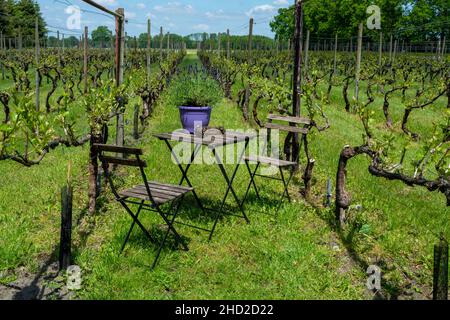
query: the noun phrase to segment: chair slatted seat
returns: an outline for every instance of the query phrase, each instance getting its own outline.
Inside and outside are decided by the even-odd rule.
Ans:
[[[256,162],[258,163],[271,165],[279,167],[285,167],[296,166],[297,164],[298,163],[279,159],[277,159],[268,157],[258,156],[247,156],[246,155],[245,160],[252,162]]]
[[[155,201],[159,204],[164,204],[178,199],[184,195],[192,191],[194,188],[174,186],[173,185],[156,183],[149,182],[148,185],[152,196]],[[146,185],[142,184],[129,189],[124,190],[119,192],[119,195],[126,197],[130,197],[146,201],[150,201],[147,190]]]

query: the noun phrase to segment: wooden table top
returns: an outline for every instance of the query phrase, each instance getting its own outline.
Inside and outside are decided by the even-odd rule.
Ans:
[[[256,133],[252,134],[244,133],[245,132],[231,131],[227,130],[224,135],[218,131],[216,132],[212,131],[208,134],[202,137],[197,136],[183,132],[179,132],[175,131],[170,133],[162,133],[152,134],[156,137],[161,140],[167,140],[179,142],[186,142],[194,144],[207,146],[212,149],[219,147],[242,142],[253,139],[257,137]]]

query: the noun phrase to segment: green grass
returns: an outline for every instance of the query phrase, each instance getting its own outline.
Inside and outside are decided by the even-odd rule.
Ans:
[[[366,274],[363,266],[349,261],[345,246],[364,262],[381,266],[390,291],[402,290],[412,280],[416,282],[411,288],[418,291],[430,287],[432,280],[432,247],[436,240],[434,233],[444,232],[449,237],[447,223],[449,210],[445,206],[444,198],[438,194],[373,177],[367,171],[368,161],[363,156],[349,162],[348,185],[354,203],[363,205],[363,212],[353,212],[353,218],[363,226],[351,238],[344,234],[341,239],[332,226],[333,211],[325,209],[314,209],[299,199],[298,178],[291,192],[296,198],[295,202],[283,206],[278,219],[273,216],[274,207],[271,201],[282,189],[278,183],[271,181],[259,181],[265,201],[261,202],[252,197],[246,207],[251,222],[248,226],[242,218],[226,216],[220,222],[211,243],[206,233],[182,226],[177,228],[187,241],[191,251],[187,252],[165,248],[156,271],[149,271],[156,250],[136,228],[123,255],[119,255],[119,250],[131,222],[124,210],[113,199],[108,189],[101,198],[102,207],[94,217],[86,216],[88,148],[60,148],[51,152],[39,166],[25,168],[12,162],[0,161],[0,275],[10,279],[22,265],[32,272],[57,249],[59,233],[60,188],[65,184],[67,162],[72,159],[75,194],[74,205],[74,234],[75,262],[83,269],[83,287],[77,298],[90,299],[360,299],[372,298],[365,291]],[[334,180],[339,153],[345,144],[356,145],[361,143],[362,128],[357,117],[344,112],[340,87],[333,90],[331,105],[325,108],[332,126],[326,133],[311,136],[311,146],[316,159],[314,193],[316,197],[323,197],[328,176]],[[131,121],[127,123],[127,144],[142,147],[149,165],[147,172],[150,179],[175,184],[179,182],[180,173],[164,143],[154,138],[151,133],[171,131],[180,127],[178,109],[166,103],[170,89],[161,98],[143,136],[137,142],[130,138],[132,130]],[[194,165],[188,173],[201,198],[217,206],[226,187],[217,166]],[[213,110],[211,125],[235,129],[248,127],[235,103],[225,100]],[[200,217],[190,197],[180,214],[180,220],[207,227],[212,225],[212,216]],[[439,111],[434,107],[415,113],[412,120],[423,120],[413,129],[426,135]],[[119,170],[116,179],[124,188],[140,182],[140,173],[130,170]],[[238,194],[242,196],[248,181],[247,169],[241,166],[235,184]],[[155,232],[163,221],[153,213],[145,213],[142,220]],[[391,113],[398,124],[401,114],[400,99],[394,98]],[[132,120],[133,106],[140,101],[136,98],[130,101],[125,119]],[[200,62],[193,52],[184,59],[183,66]],[[381,101],[379,97],[374,104],[380,106],[376,116],[377,122],[382,122]],[[261,118],[265,116],[264,104],[260,104]],[[114,127],[112,123],[110,137],[114,137]]]

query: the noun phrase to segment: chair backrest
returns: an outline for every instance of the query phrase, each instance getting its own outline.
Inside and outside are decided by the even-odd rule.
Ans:
[[[96,149],[99,154],[99,158],[102,163],[107,164],[111,164],[128,166],[137,167],[147,167],[147,163],[139,158],[143,153],[142,149],[126,147],[121,147],[112,145],[98,144],[94,144],[94,148]],[[109,156],[104,154],[107,153],[116,153],[116,156]],[[128,156],[135,156],[135,159],[128,158]],[[122,157],[118,157],[117,154],[122,154]]]
[[[94,144],[94,148],[97,150],[99,159],[102,163],[103,168],[113,193],[118,200],[121,196],[119,195],[109,172],[109,164],[119,165],[139,168],[145,185],[150,199],[153,201],[148,185],[148,181],[144,169],[148,165],[145,161],[140,159],[140,157],[143,153],[142,149],[126,147],[121,147],[112,145],[98,144]],[[107,153],[115,153],[115,156],[107,155]],[[135,158],[126,158],[134,155]],[[117,154],[122,155],[122,158]]]
[[[286,131],[286,132],[306,134],[310,131],[305,127],[311,123],[310,119],[299,117],[285,116],[270,114],[268,116],[268,122],[264,125],[268,129],[277,129],[281,131]],[[284,124],[277,124],[272,122],[274,121],[278,121]],[[299,127],[299,125],[303,125],[303,127]]]
[[[262,147],[269,153],[267,154],[272,154],[271,135],[271,130],[278,130],[291,133],[296,133],[306,135],[309,131],[308,127],[311,123],[310,119],[301,117],[284,116],[280,115],[273,114],[269,114],[265,126],[268,136],[264,146]],[[279,122],[282,124],[272,123],[275,121]]]

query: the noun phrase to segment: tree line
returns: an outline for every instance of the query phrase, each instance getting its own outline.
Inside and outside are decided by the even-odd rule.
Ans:
[[[35,32],[35,23],[37,17],[38,19],[40,35],[42,37],[47,33],[46,24],[42,16],[39,5],[36,1],[30,0],[0,0],[0,31],[6,38],[10,37],[11,38],[18,37],[22,35],[33,35]]]
[[[359,23],[365,22],[369,15],[365,12],[369,6],[374,4],[380,6],[381,18],[381,31],[385,34],[391,34],[395,37],[410,41],[434,41],[450,35],[450,7],[449,0],[361,0],[357,1],[351,0],[309,0],[304,2],[303,9],[305,27],[313,37],[329,37],[336,34],[341,37],[346,38],[354,37],[357,33]],[[294,5],[288,8],[280,8],[278,14],[270,24],[272,30],[278,39],[288,40],[293,38],[294,32]],[[375,40],[378,36],[378,31],[370,30],[365,34]]]
[[[222,49],[226,48],[228,40],[226,31],[219,33],[197,33],[184,36],[181,35],[168,33],[163,31],[162,38],[160,32],[151,35],[151,48],[159,48],[162,42],[163,48],[167,48],[168,43],[171,48],[177,46],[175,45],[185,44],[187,49],[197,49],[199,45],[204,49],[209,48],[217,49],[220,43]],[[115,36],[111,30],[106,26],[100,26],[91,32],[91,37],[92,45],[96,47],[109,47],[111,43],[115,41]],[[138,36],[127,36],[126,40],[128,48],[146,48],[148,35],[147,33],[142,33]],[[272,48],[274,45],[274,39],[264,36],[256,35],[253,37],[252,46],[255,48]],[[240,36],[230,35],[229,40],[231,48],[242,49],[246,48],[248,44],[248,35]]]

